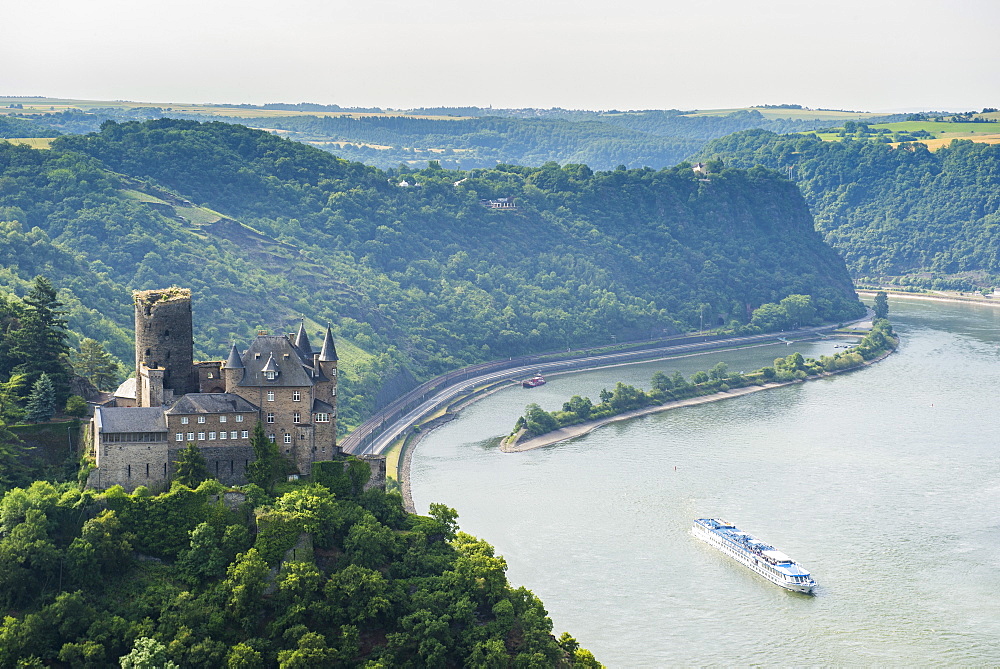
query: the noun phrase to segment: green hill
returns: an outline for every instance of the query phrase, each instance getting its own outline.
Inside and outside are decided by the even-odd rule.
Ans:
[[[354,345],[355,364],[347,365],[341,418],[350,426],[373,409],[374,391],[404,365],[420,379],[468,363],[540,350],[605,343],[697,328],[701,324],[747,323],[752,309],[794,293],[812,295],[821,318],[839,320],[861,310],[843,264],[816,234],[804,202],[792,184],[764,170],[722,170],[703,176],[687,167],[593,172],[584,165],[509,166],[463,173],[440,169],[385,171],[338,159],[323,151],[242,126],[174,120],[106,124],[98,135],[58,137],[48,152],[0,144],[1,286],[23,295],[32,276],[45,273],[62,289],[73,330],[104,342],[123,360],[130,360],[131,290],[176,284],[194,289],[197,355],[221,358],[233,339],[246,342],[259,328],[290,331],[302,315],[314,331],[331,320],[340,339]],[[480,200],[514,197],[514,210],[490,210]]]
[[[931,287],[970,290],[978,286],[995,286],[1000,276],[1000,262],[996,250],[1000,244],[1000,146],[959,140],[932,152],[920,143],[905,143],[896,148],[876,141],[847,139],[829,143],[812,136],[782,136],[754,129],[716,140],[705,148],[702,157],[720,157],[729,165],[746,168],[757,164],[791,173],[814,212],[817,228],[831,245],[840,252],[855,277],[898,281]],[[995,124],[977,124],[987,128]]]

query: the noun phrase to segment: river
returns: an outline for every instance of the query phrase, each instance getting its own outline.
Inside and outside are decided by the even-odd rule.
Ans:
[[[456,507],[462,529],[492,543],[508,562],[510,580],[539,594],[554,622],[556,635],[568,630],[601,661],[612,667],[724,664],[803,665],[995,665],[1000,663],[1000,432],[996,390],[1000,385],[1000,309],[977,305],[891,300],[891,319],[903,342],[898,352],[869,369],[720,402],[674,410],[604,427],[584,437],[530,452],[503,454],[497,444],[531,400],[553,410],[575,393],[592,397],[619,380],[647,387],[653,371],[693,373],[725,360],[733,371],[754,369],[796,349],[808,357],[832,352],[838,342],[769,346],[553,377],[545,387],[502,391],[464,410],[456,420],[429,434],[414,453],[410,481],[417,511],[425,514],[431,501]],[[783,591],[689,535],[690,524],[697,517],[722,517],[777,547],[810,569],[819,584],[814,597]]]

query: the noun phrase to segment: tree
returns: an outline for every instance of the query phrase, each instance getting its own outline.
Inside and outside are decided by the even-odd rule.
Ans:
[[[887,293],[884,291],[878,291],[875,297],[873,306],[875,318],[884,319],[888,317],[889,309],[887,297]]]
[[[273,488],[280,457],[277,446],[268,439],[262,423],[258,421],[255,426],[251,442],[254,451],[255,459],[247,466],[247,477],[250,482],[270,493]]]
[[[200,483],[209,478],[207,463],[199,448],[193,443],[189,443],[178,454],[179,460],[175,461],[175,480],[191,488],[196,488]]]
[[[808,295],[793,294],[786,297],[780,301],[780,305],[785,311],[788,317],[790,324],[794,327],[801,327],[813,324],[816,314],[816,309],[813,304],[812,297]]]
[[[753,311],[751,320],[751,324],[766,332],[782,330],[788,326],[789,322],[788,312],[781,305],[773,303],[765,303]]]
[[[34,382],[43,372],[49,376],[55,388],[55,397],[60,403],[65,401],[69,394],[68,387],[69,373],[65,363],[68,353],[65,312],[53,286],[44,276],[38,276],[24,301],[26,308],[21,321],[21,327],[11,333],[11,355],[17,362],[16,370],[27,374],[30,382]]]
[[[33,386],[32,391],[28,399],[26,409],[26,419],[31,422],[38,423],[48,421],[54,415],[56,406],[56,393],[51,380],[47,374],[43,372]]]
[[[106,351],[101,343],[91,338],[86,338],[81,341],[79,351],[70,355],[76,373],[89,381],[100,390],[113,390],[119,383],[121,371],[121,367],[115,359]]]
[[[8,429],[4,421],[0,417],[0,492],[7,490],[15,486],[25,483],[26,471],[24,460],[25,448],[20,438]]]
[[[27,385],[27,375],[15,372],[6,382],[0,384],[0,419],[8,424],[18,423],[24,416],[24,411],[18,404],[19,399],[25,395],[24,390]]]
[[[576,395],[563,405],[563,410],[575,413],[581,420],[588,420],[593,409],[592,401],[588,398]]]
[[[87,404],[85,399],[78,395],[72,395],[67,399],[64,411],[65,414],[74,417],[81,418],[87,415]]]
[[[528,434],[533,436],[544,434],[558,428],[558,423],[551,413],[544,411],[538,404],[532,403],[526,406],[526,410],[524,415]]]
[[[719,362],[709,370],[709,375],[711,379],[719,381],[725,380],[728,375],[728,365],[724,362]]]
[[[169,659],[167,647],[163,644],[150,637],[140,637],[136,640],[130,653],[120,658],[120,666],[124,669],[179,669],[177,665]]]
[[[670,377],[662,371],[658,371],[653,374],[651,382],[652,387],[659,392],[663,392],[671,389],[674,385]]]

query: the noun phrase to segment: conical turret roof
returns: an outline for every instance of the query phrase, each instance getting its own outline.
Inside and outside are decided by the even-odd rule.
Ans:
[[[336,361],[339,359],[337,353],[330,326],[328,326],[321,351],[318,360],[322,362]]]
[[[223,366],[223,369],[243,369],[244,367],[235,342],[234,342],[231,348],[231,350],[227,359]]]
[[[311,355],[312,352],[311,345],[305,330],[304,319],[300,321],[299,328],[293,343],[300,352],[305,355]]]

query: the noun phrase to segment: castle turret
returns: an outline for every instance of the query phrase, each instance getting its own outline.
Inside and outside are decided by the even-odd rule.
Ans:
[[[139,402],[156,402],[155,398],[173,395],[177,396],[198,391],[198,381],[193,362],[193,336],[191,298],[190,289],[173,288],[134,292],[137,396]],[[162,370],[162,391],[143,387],[143,383],[149,383],[151,376],[142,369],[152,370],[157,369]]]
[[[312,349],[305,329],[304,318],[300,323],[298,331],[294,338],[293,343],[305,361],[312,357]]]
[[[225,392],[235,392],[234,389],[242,380],[245,372],[245,369],[235,342],[234,342],[228,357],[224,364],[222,365],[221,372],[225,387]]]

